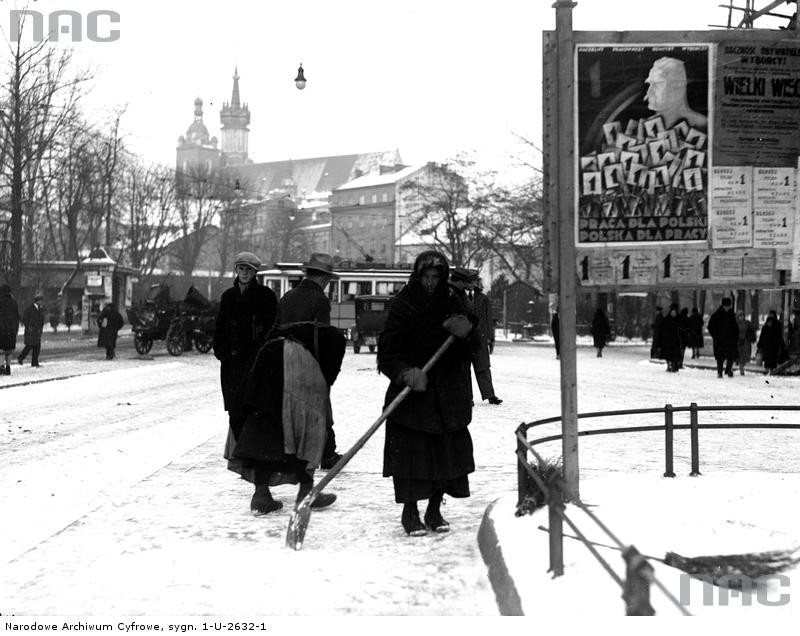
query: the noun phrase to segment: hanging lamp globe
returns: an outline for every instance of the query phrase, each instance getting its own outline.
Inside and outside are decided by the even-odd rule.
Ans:
[[[306,84],[306,77],[305,79],[303,68],[301,63],[298,69],[297,77],[294,79],[297,89],[302,90],[305,88]]]

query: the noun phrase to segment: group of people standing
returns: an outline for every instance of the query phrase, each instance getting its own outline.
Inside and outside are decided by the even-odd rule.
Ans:
[[[732,377],[734,364],[738,366],[740,375],[745,375],[745,366],[753,356],[753,346],[756,345],[756,358],[770,374],[777,366],[779,358],[785,350],[782,328],[774,310],[770,311],[758,339],[752,322],[746,318],[743,310],[734,311],[732,298],[724,297],[720,305],[709,318],[707,329],[712,341],[718,377]],[[662,314],[662,309],[657,307],[652,325],[653,339],[651,349],[651,358],[665,359],[668,372],[676,372],[682,367],[686,349],[691,347],[693,359],[698,359],[704,342],[703,335],[704,320],[697,307],[693,307],[690,315],[687,308],[679,309],[678,303],[672,303],[666,316]]]
[[[304,267],[305,279],[279,300],[270,288],[262,286],[254,276],[261,262],[256,255],[245,251],[236,256],[234,285],[222,295],[214,339],[214,352],[220,362],[223,399],[229,418],[229,432],[224,454],[229,468],[254,485],[250,511],[260,516],[281,509],[282,503],[274,498],[269,487],[287,483],[299,484],[296,502],[301,501],[312,487],[316,468],[330,466],[342,457],[336,451],[329,391],[340,370],[344,352],[344,336],[330,324],[330,303],[324,290],[335,275],[329,254],[313,254]],[[395,501],[403,506],[399,521],[409,537],[449,531],[449,524],[441,514],[444,495],[456,498],[470,496],[468,474],[474,471],[472,440],[468,428],[473,413],[471,367],[484,346],[488,351],[493,339],[481,329],[480,286],[471,270],[451,270],[443,253],[427,250],[417,257],[408,281],[390,304],[386,324],[378,342],[377,367],[388,380],[384,410],[406,386],[412,389],[386,418],[383,476],[393,478]],[[492,386],[488,362],[474,366],[484,399],[499,405]],[[423,372],[425,364],[452,334],[455,338],[431,369]],[[311,507],[324,508],[335,502],[336,494],[320,492]],[[422,519],[417,504],[427,499],[427,506]],[[471,285],[473,296],[470,301],[466,292]]]

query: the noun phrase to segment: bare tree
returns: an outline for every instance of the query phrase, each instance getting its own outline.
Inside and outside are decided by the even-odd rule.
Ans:
[[[9,283],[16,288],[20,286],[24,244],[26,254],[34,254],[35,236],[33,230],[35,223],[37,184],[41,174],[42,163],[58,134],[76,117],[77,105],[82,94],[83,85],[91,78],[86,71],[71,74],[71,51],[51,49],[45,41],[24,46],[22,36],[17,41],[9,43],[7,74],[3,87],[2,144],[0,173],[11,193],[7,203],[10,213],[11,261],[8,276]]]
[[[402,183],[400,189],[401,205],[407,217],[405,221],[406,227],[446,254],[453,266],[467,266],[482,262],[486,252],[485,242],[482,236],[481,216],[487,203],[483,192],[470,193],[470,184],[465,175],[474,167],[474,163],[463,156],[447,164],[429,164],[419,175]]]

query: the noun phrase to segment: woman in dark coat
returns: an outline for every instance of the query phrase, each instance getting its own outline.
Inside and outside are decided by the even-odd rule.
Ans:
[[[597,357],[602,357],[602,351],[608,340],[611,331],[608,319],[604,312],[601,308],[597,308],[591,324],[591,333],[593,337],[593,343],[597,350]]]
[[[757,342],[757,351],[760,352],[763,359],[763,365],[770,375],[777,366],[779,355],[785,347],[781,326],[775,311],[771,310],[768,314],[767,318],[763,326]]]
[[[19,365],[23,364],[25,358],[30,351],[31,353],[31,367],[39,367],[39,355],[41,347],[41,341],[43,329],[45,322],[45,312],[43,302],[43,295],[37,294],[34,299],[34,302],[25,309],[22,316],[22,320],[25,326],[24,335],[24,347],[18,359]]]
[[[670,372],[675,372],[679,371],[681,364],[681,353],[680,322],[677,304],[671,304],[669,310],[661,324],[661,356],[667,363],[666,371]]]
[[[440,508],[444,493],[457,498],[470,496],[468,474],[474,471],[472,440],[468,428],[472,416],[471,351],[477,320],[448,285],[449,267],[446,259],[441,253],[431,250],[418,255],[408,283],[391,303],[385,327],[379,341],[377,361],[379,370],[391,380],[385,399],[385,407],[408,385],[413,390],[387,419],[384,452],[383,476],[393,478],[396,503],[403,503],[402,526],[408,535],[423,536],[430,529],[436,532],[448,532],[450,524],[442,518]],[[426,375],[421,369],[448,336],[449,332],[456,336],[456,340]],[[420,519],[417,502],[424,499],[429,500],[423,523]]]
[[[4,284],[0,286],[0,350],[4,355],[4,364],[0,371],[0,375],[10,375],[10,357],[13,351],[16,347],[16,340],[19,327],[19,313],[18,304],[11,294],[11,289],[9,285]]]
[[[699,359],[700,355],[700,350],[704,345],[702,332],[704,323],[703,317],[700,315],[697,307],[693,307],[688,319],[689,324],[688,345],[692,350],[692,359]]]

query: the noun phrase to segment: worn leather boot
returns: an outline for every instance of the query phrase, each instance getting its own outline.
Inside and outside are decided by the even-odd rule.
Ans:
[[[256,484],[254,493],[251,500],[251,511],[256,516],[262,516],[281,509],[283,505],[282,502],[274,500],[271,494],[268,484]]]
[[[403,504],[404,505],[401,517],[401,523],[407,535],[412,536],[423,536],[427,534],[427,529],[420,519],[416,502]]]
[[[444,533],[449,531],[450,527],[449,522],[443,519],[440,511],[440,507],[443,502],[443,493],[435,493],[429,500],[424,519],[427,527],[437,533]]]

